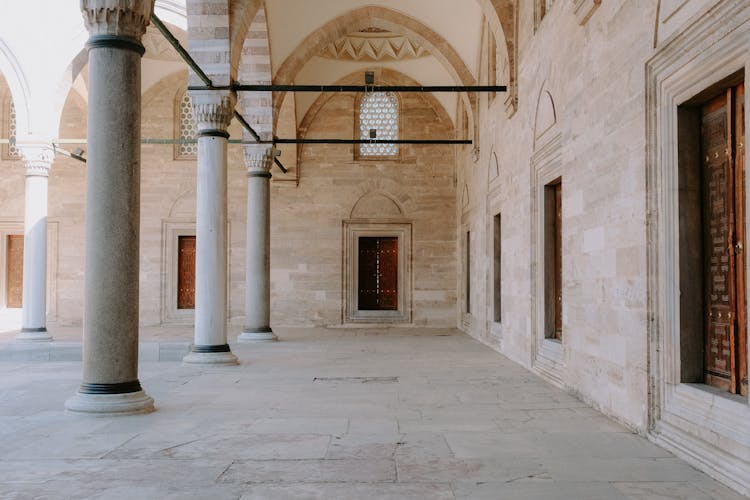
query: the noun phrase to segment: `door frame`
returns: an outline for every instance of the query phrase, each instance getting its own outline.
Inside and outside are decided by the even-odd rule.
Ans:
[[[357,324],[366,323],[410,323],[412,319],[412,223],[400,220],[343,220],[342,304],[342,324],[353,323]],[[398,310],[359,310],[358,303],[359,237],[396,237],[398,241]]]

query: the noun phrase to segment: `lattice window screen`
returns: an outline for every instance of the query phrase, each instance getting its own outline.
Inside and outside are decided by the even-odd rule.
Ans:
[[[179,121],[178,127],[180,140],[195,140],[197,135],[197,128],[193,113],[192,102],[189,94],[185,91],[179,104],[179,113],[178,117]],[[177,145],[177,156],[184,158],[197,156],[197,143],[181,143]]]
[[[9,118],[8,127],[8,136],[10,143],[7,150],[8,157],[13,159],[20,158],[21,156],[20,152],[15,143],[17,132],[16,118],[16,114],[15,107],[12,101],[10,101],[9,104],[8,114]]]
[[[375,129],[377,133],[377,139],[384,140],[398,140],[399,133],[398,118],[398,98],[390,92],[372,92],[365,94],[360,105],[360,115],[359,119],[360,125],[361,139],[370,139],[370,129]],[[361,156],[394,156],[398,154],[398,144],[360,144],[360,152]]]

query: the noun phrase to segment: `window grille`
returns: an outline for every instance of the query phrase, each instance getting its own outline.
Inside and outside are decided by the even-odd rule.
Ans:
[[[371,139],[370,130],[376,129],[376,140],[398,140],[398,99],[392,92],[371,92],[364,95],[360,104],[360,139]],[[398,144],[360,144],[360,156],[394,156],[398,154]]]

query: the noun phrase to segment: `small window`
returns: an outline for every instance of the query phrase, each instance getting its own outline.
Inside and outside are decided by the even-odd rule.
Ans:
[[[365,94],[361,99],[359,111],[360,138],[365,140],[374,139],[371,135],[373,130],[376,140],[398,140],[399,134],[399,105],[397,96],[390,92],[371,92]],[[369,157],[397,156],[399,151],[398,144],[373,144],[360,144],[360,156]]]
[[[501,238],[501,214],[496,214],[493,219],[493,284],[493,317],[494,321],[499,323],[501,320]]]
[[[175,134],[177,139],[181,141],[195,141],[197,136],[197,128],[193,112],[192,101],[187,91],[184,91],[176,105],[176,121]],[[179,159],[193,159],[197,157],[197,142],[182,142],[175,145],[175,157]]]
[[[545,308],[545,338],[561,341],[562,337],[562,182],[559,178],[544,186],[544,247],[545,251],[544,260]]]

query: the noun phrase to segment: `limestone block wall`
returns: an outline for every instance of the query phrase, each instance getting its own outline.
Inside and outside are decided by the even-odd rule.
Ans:
[[[343,222],[350,219],[383,219],[377,208],[371,213],[352,213],[359,199],[372,194],[380,194],[394,201],[402,213],[395,218],[412,223],[412,326],[451,326],[454,322],[456,304],[455,285],[455,239],[456,223],[454,178],[455,168],[454,146],[403,146],[398,160],[355,160],[354,147],[345,145],[314,145],[302,147],[299,165],[299,186],[293,189],[287,184],[273,186],[271,200],[271,240],[272,325],[337,325],[342,323],[344,295]],[[453,136],[452,124],[446,122],[424,98],[418,95],[401,95],[402,136],[417,139]],[[338,94],[325,103],[311,122],[306,135],[311,138],[351,138],[355,129],[355,94]]]
[[[556,2],[535,32],[533,11],[522,5],[519,14],[519,104],[517,113],[508,119],[500,96],[490,103],[485,94],[480,105],[480,159],[475,164],[467,147],[461,152],[456,196],[466,200],[457,210],[462,231],[472,230],[472,315],[458,314],[458,326],[525,366],[530,367],[633,428],[645,432],[648,418],[646,290],[645,80],[644,63],[653,53],[655,7],[633,1],[603,2],[587,23],[581,27],[571,2]],[[542,271],[537,252],[540,219],[538,193],[546,177],[562,176],[562,206],[563,342],[559,353],[544,358],[544,344],[538,305],[544,291],[537,278]],[[502,213],[502,289],[501,322],[494,321],[492,266],[492,216]],[[464,276],[458,278],[459,295],[463,297]],[[460,234],[457,243],[461,249],[466,235]]]

